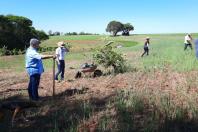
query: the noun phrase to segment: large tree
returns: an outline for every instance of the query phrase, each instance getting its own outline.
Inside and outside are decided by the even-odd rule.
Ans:
[[[5,45],[7,48],[8,49],[23,49],[29,45],[29,41],[32,37],[37,38],[41,40],[48,39],[48,37],[43,31],[39,31],[32,27],[32,21],[29,19],[25,17],[19,16],[9,15],[5,16],[1,15],[0,18],[0,48],[4,47]]]
[[[115,21],[111,21],[107,26],[106,31],[109,32],[113,34],[113,36],[116,36],[118,32],[122,31],[124,26],[121,22]]]
[[[134,30],[134,28],[130,23],[122,24],[121,22],[115,21],[111,21],[107,26],[106,31],[112,33],[114,37],[115,36],[116,36],[118,32],[121,32],[122,30],[122,35],[129,36],[129,32]]]

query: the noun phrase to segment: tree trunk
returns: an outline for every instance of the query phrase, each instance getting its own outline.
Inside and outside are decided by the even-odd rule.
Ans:
[[[113,33],[114,38],[117,34],[117,32],[113,32]]]

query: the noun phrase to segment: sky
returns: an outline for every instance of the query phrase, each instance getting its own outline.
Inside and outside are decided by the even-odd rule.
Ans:
[[[48,32],[49,30],[63,32],[84,32],[106,34],[105,30],[109,22],[113,20],[119,21],[123,23],[130,23],[135,27],[134,33],[138,34],[157,33],[191,33],[198,32],[198,0],[0,0],[0,15],[7,15],[9,14],[23,16],[28,18],[33,21],[33,25],[36,29],[41,30]]]

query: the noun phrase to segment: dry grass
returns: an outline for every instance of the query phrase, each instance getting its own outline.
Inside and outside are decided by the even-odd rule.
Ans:
[[[76,109],[80,107],[82,103],[78,102],[84,102],[86,107],[85,108],[91,110],[86,118],[82,116],[80,121],[73,126],[76,130],[89,130],[91,129],[100,131],[101,130],[118,130],[122,127],[127,126],[118,126],[123,123],[123,119],[117,119],[116,116],[118,111],[115,108],[114,103],[115,99],[111,103],[111,99],[115,97],[115,93],[123,90],[128,91],[132,98],[125,100],[126,94],[119,99],[123,99],[130,104],[134,100],[133,96],[140,99],[146,105],[140,106],[136,106],[137,112],[142,110],[143,114],[135,114],[135,119],[142,120],[145,124],[146,118],[146,113],[153,113],[151,108],[156,108],[162,120],[167,116],[171,119],[175,119],[178,115],[178,109],[185,110],[187,111],[187,117],[184,118],[189,120],[197,118],[198,89],[196,80],[198,72],[194,71],[187,73],[180,73],[170,70],[170,67],[163,70],[155,70],[150,72],[138,71],[122,74],[115,76],[105,76],[95,79],[86,77],[81,79],[75,80],[74,75],[77,69],[67,69],[66,76],[67,80],[64,82],[56,83],[56,94],[57,96],[55,100],[50,100],[52,85],[52,75],[49,71],[43,74],[39,90],[39,94],[43,97],[42,106],[36,110],[27,110],[27,117],[32,121],[26,124],[26,126],[22,125],[23,121],[18,123],[15,128],[17,130],[31,130],[28,128],[34,128],[35,123],[44,120],[51,125],[47,126],[45,125],[42,127],[55,130],[54,121],[46,120],[47,117],[54,112],[58,112],[57,116],[53,117],[59,127],[57,130],[63,130],[64,126],[61,126],[61,122],[68,117],[62,118],[59,114],[66,110],[66,116],[68,111],[75,112]],[[24,74],[5,74],[2,77],[0,82],[1,86],[1,94],[8,97],[20,95],[27,97],[27,91],[24,90],[27,86],[27,76],[23,76]],[[141,130],[143,131],[144,127],[139,121],[134,123],[139,127],[137,129],[134,125],[134,129]],[[109,120],[114,120],[113,123],[109,123]],[[160,120],[162,125],[165,121]],[[74,92],[70,92],[70,90],[74,90]],[[42,119],[38,119],[41,115]],[[19,91],[23,90],[23,93]],[[79,113],[78,109],[76,112]]]

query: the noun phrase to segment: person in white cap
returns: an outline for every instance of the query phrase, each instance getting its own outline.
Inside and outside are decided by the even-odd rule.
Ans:
[[[33,37],[30,41],[30,47],[27,49],[25,59],[25,66],[27,71],[30,78],[28,88],[28,92],[30,100],[32,100],[37,101],[39,98],[38,92],[38,88],[40,80],[40,78],[41,74],[45,71],[44,70],[42,62],[42,59],[56,58],[55,57],[54,55],[42,55],[37,52],[37,51],[39,47],[40,41],[38,39],[34,38]]]
[[[192,51],[193,47],[192,49],[192,43],[191,42],[193,39],[190,33],[188,33],[185,37],[184,41],[185,47],[184,45],[184,50],[186,50],[188,46],[189,47],[190,47]]]
[[[62,42],[59,42],[57,43],[58,47],[56,50],[56,59],[58,71],[57,72],[55,75],[55,80],[59,81],[58,80],[58,77],[61,72],[61,80],[64,80],[65,64],[65,61],[64,61],[66,53],[69,52],[68,48],[66,48],[64,42],[60,41]]]
[[[142,58],[145,54],[149,55],[149,50],[150,38],[148,37],[146,37],[146,40],[144,44],[144,52],[141,56]]]

